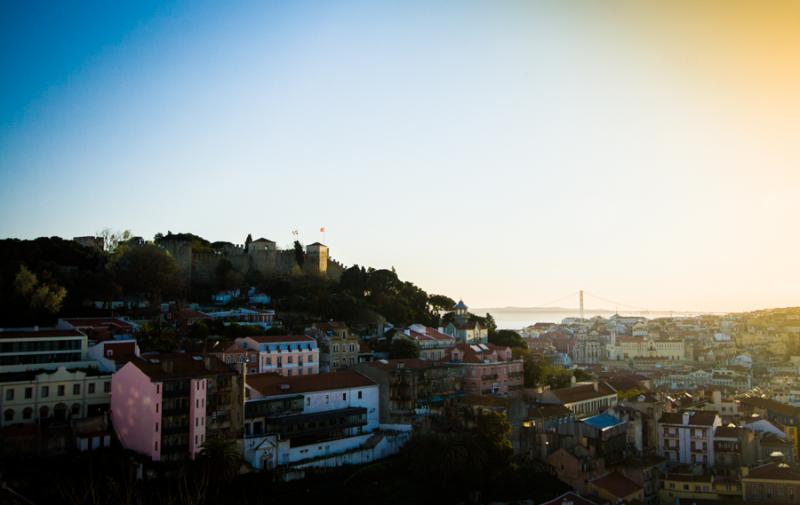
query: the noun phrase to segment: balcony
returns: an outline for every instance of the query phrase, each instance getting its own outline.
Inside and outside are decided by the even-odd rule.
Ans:
[[[367,409],[362,407],[352,407],[348,408],[308,414],[304,414],[276,417],[267,417],[265,432],[270,433],[275,433],[285,436],[292,437],[322,434],[328,432],[364,426],[367,424]]]

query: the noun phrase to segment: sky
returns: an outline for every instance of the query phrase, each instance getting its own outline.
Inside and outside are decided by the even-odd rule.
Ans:
[[[289,245],[295,228],[305,243],[324,240],[342,263],[395,268],[402,279],[481,307],[537,306],[581,289],[630,306],[650,309],[725,311],[800,305],[800,30],[800,2],[501,1],[309,2],[34,2],[0,2],[0,237],[80,236],[111,228],[150,238],[157,232],[192,232],[210,239],[242,243],[248,233]]]

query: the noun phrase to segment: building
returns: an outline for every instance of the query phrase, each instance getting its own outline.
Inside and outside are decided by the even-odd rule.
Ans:
[[[598,381],[588,383],[573,384],[569,387],[546,391],[541,395],[540,402],[546,404],[562,405],[573,411],[577,417],[587,417],[601,412],[617,404],[617,392],[605,382]]]
[[[441,360],[445,358],[447,351],[455,346],[457,339],[453,336],[447,334],[442,331],[419,324],[414,324],[404,330],[397,337],[410,339],[417,343],[420,349],[420,358],[428,360]]]
[[[59,367],[86,367],[97,366],[88,359],[88,339],[85,334],[75,329],[45,328],[34,327],[18,329],[0,329],[0,372],[24,371],[38,369],[55,369]]]
[[[243,308],[236,308],[231,310],[215,311],[206,313],[207,318],[214,321],[222,321],[225,326],[233,324],[241,326],[251,326],[266,330],[272,328],[274,321],[275,311],[271,309],[258,309],[258,310]]]
[[[546,460],[548,456],[559,448],[560,437],[559,430],[563,430],[567,426],[575,425],[575,415],[571,410],[561,405],[537,405],[529,408],[527,417],[522,423],[520,430],[520,452],[540,460]]]
[[[588,483],[590,491],[596,494],[602,499],[607,500],[611,503],[633,502],[634,501],[643,502],[644,496],[643,487],[625,476],[621,472],[613,471],[603,476],[592,480]]]
[[[82,318],[63,318],[58,320],[57,325],[58,329],[74,329],[86,334],[90,345],[99,342],[109,340],[134,340],[135,333],[139,330],[139,325],[134,322],[124,318],[118,317],[96,317]]]
[[[714,430],[722,424],[720,416],[716,412],[687,410],[682,412],[664,413],[658,423],[658,455],[664,457],[672,464],[696,464],[711,468],[715,463]]]
[[[737,427],[732,426],[719,426],[715,428],[714,435],[714,448],[715,464],[718,470],[737,470],[743,466],[749,466],[755,464],[758,458],[756,441],[756,437],[753,431],[741,427]]]
[[[256,366],[248,365],[248,370],[252,373],[278,373],[285,376],[319,374],[320,356],[317,340],[309,336],[301,335],[299,336],[260,336],[242,337],[235,339],[235,343],[221,353],[223,361],[228,362],[234,359],[239,359],[243,351],[249,356],[255,358]]]
[[[458,365],[419,359],[397,359],[395,360],[377,360],[357,365],[357,370],[378,384],[380,392],[380,421],[384,423],[410,423],[421,417],[440,412],[450,401],[463,397],[463,387],[464,369]]]
[[[343,322],[330,321],[313,324],[312,333],[317,338],[320,349],[320,371],[333,371],[355,366],[359,361],[360,346],[358,337],[350,332],[350,328]]]
[[[685,353],[685,345],[683,340],[673,340],[655,339],[651,337],[627,336],[619,336],[614,339],[609,347],[609,359],[614,360],[627,360],[635,358],[663,358],[667,360],[684,360],[686,356]]]
[[[371,379],[354,371],[342,371],[327,374],[284,377],[277,374],[256,375],[247,377],[247,392],[244,453],[246,461],[255,469],[326,467],[368,462],[380,459],[396,452],[410,438],[410,426],[393,425],[381,426],[379,419],[379,387]]]
[[[727,502],[741,500],[742,490],[741,483],[738,478],[733,478],[720,475],[714,475],[708,472],[700,473],[686,473],[668,472],[663,479],[663,487],[660,493],[661,503],[665,505],[677,503],[705,503],[722,501]]]
[[[743,467],[741,479],[742,487],[742,497],[744,502],[761,502],[794,503],[800,495],[800,472],[786,463],[769,463],[750,469]]]
[[[453,337],[460,343],[473,344],[488,344],[488,328],[477,320],[470,320],[470,315],[467,307],[463,301],[459,301],[453,308],[455,316],[453,322],[450,322],[443,330],[443,332]]]
[[[540,505],[602,505],[606,502],[600,500],[590,499],[585,496],[582,496],[572,491],[570,491],[559,496],[549,501],[543,503]]]
[[[167,353],[134,358],[113,375],[111,408],[113,427],[122,446],[157,461],[194,459],[200,451],[207,438],[216,437],[235,439],[242,437],[243,425],[242,405],[244,392],[241,375],[214,356],[200,356],[181,353]]]
[[[54,370],[50,369],[0,373],[0,426],[37,423],[47,420],[65,421],[100,415],[108,410],[111,400],[111,374],[94,368],[70,369],[60,367]]]
[[[627,442],[627,432],[628,422],[622,420],[611,415],[604,413],[582,419],[577,425],[578,433],[584,446],[590,449],[593,454],[604,459],[607,465],[613,465],[622,462],[626,456]]]
[[[456,364],[464,368],[464,392],[468,394],[499,394],[503,395],[522,388],[524,380],[523,375],[523,359],[513,359],[511,348],[507,347],[501,347],[490,344],[467,344],[461,343],[446,351],[444,361]]]

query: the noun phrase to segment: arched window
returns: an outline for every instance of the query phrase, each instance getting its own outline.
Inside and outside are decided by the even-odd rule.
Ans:
[[[26,407],[23,411],[23,419],[31,419],[33,414],[33,409],[30,407]]]
[[[6,422],[13,421],[15,413],[13,409],[6,409],[4,413],[4,419]]]
[[[39,415],[40,419],[44,419],[48,417],[49,415],[49,408],[46,406],[42,406],[40,409],[40,413]]]
[[[81,414],[81,405],[77,403],[76,403],[72,405],[71,410],[71,415],[74,416],[79,417]]]

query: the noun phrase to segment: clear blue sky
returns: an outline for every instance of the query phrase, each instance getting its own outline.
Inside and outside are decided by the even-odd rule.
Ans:
[[[288,245],[296,228],[305,242],[320,240],[319,227],[325,225],[332,254],[343,262],[390,268],[427,290],[464,298],[472,306],[534,305],[580,289],[634,305],[656,309],[731,310],[800,304],[797,219],[800,213],[800,153],[797,56],[785,39],[771,41],[769,34],[782,34],[779,15],[755,27],[751,11],[726,18],[718,12],[640,12],[629,3],[539,2],[134,2],[1,2],[0,7],[0,237],[83,236],[105,228],[128,229],[149,239],[158,231],[191,231],[213,240],[243,241],[248,232]],[[752,42],[741,34],[752,27]]]

